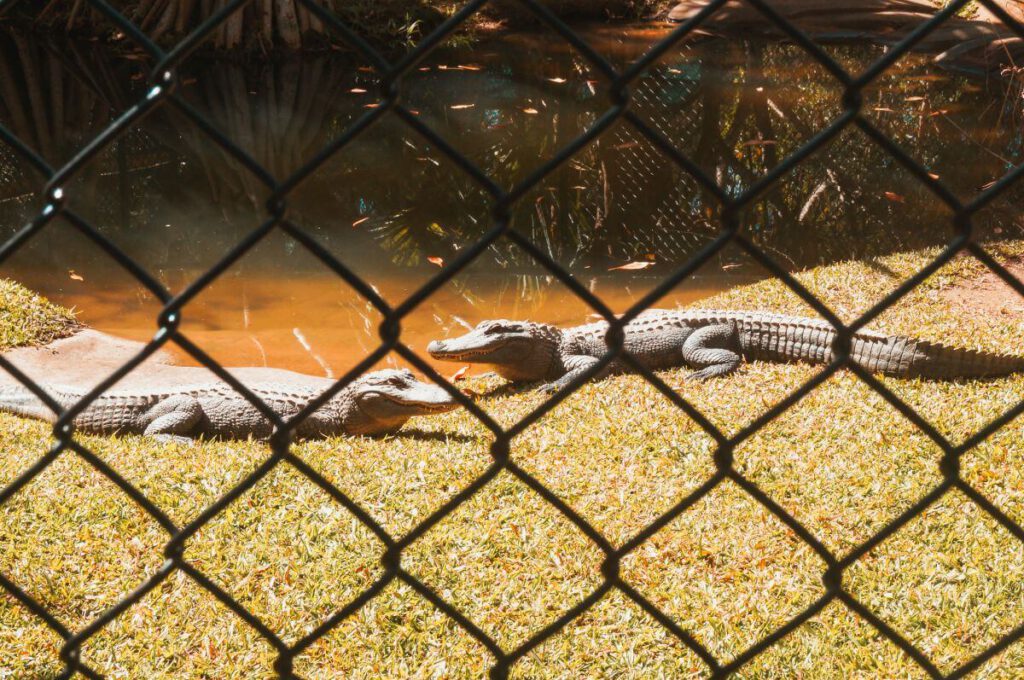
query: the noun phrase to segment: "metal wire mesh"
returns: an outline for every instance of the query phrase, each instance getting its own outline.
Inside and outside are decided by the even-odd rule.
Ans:
[[[162,302],[158,332],[139,354],[67,410],[3,357],[0,365],[58,414],[53,448],[0,492],[0,506],[65,454],[75,453],[117,486],[167,532],[164,564],[144,583],[80,630],[71,630],[17,584],[0,572],[0,586],[65,640],[60,650],[64,676],[102,677],[79,657],[83,644],[178,570],[223,603],[278,651],[274,669],[281,678],[296,677],[292,660],[393,583],[404,582],[455,622],[493,654],[492,678],[505,678],[516,662],[616,589],[636,603],[702,659],[712,677],[728,677],[833,602],[842,603],[906,653],[931,677],[963,677],[1024,636],[1024,623],[953,672],[945,674],[927,656],[844,588],[844,572],[862,557],[954,489],[969,497],[1022,542],[1024,530],[960,476],[960,457],[1024,411],[1024,400],[956,446],[871,374],[848,360],[851,337],[962,251],[972,254],[1023,297],[1024,286],[972,239],[972,218],[1024,174],[1022,165],[965,204],[862,115],[861,91],[925,36],[968,3],[959,0],[938,12],[856,77],[848,73],[765,0],[746,0],[826,69],[844,86],[842,115],[741,193],[729,193],[671,144],[663,129],[633,109],[631,83],[724,5],[726,0],[714,0],[624,70],[617,70],[538,0],[520,0],[522,5],[565,40],[607,78],[608,109],[583,133],[511,189],[500,186],[402,105],[402,78],[487,1],[472,0],[401,59],[391,62],[313,0],[300,1],[371,63],[380,79],[379,102],[290,177],[275,178],[176,93],[178,68],[221,22],[247,5],[247,0],[229,1],[169,51],[159,47],[105,0],[87,0],[156,61],[147,93],[60,167],[52,167],[2,125],[0,138],[45,177],[43,209],[20,231],[0,247],[1,263],[60,216],[91,240]],[[848,325],[746,236],[738,214],[815,151],[849,127],[858,128],[906,168],[953,212],[953,237],[936,259]],[[624,326],[729,244],[735,244],[779,279],[836,328],[835,361],[734,436],[728,436],[642,364],[622,351]],[[544,178],[619,121],[627,123],[631,134],[649,141],[720,205],[720,229],[711,242],[619,317],[531,241],[510,228],[512,207]],[[499,425],[402,342],[401,321],[500,238],[510,239],[608,322],[607,353],[593,368],[509,429]],[[398,118],[433,145],[491,196],[492,228],[399,305],[393,306],[287,217],[289,194],[330,158],[386,115]],[[942,451],[941,482],[925,496],[841,559],[733,465],[733,451],[746,440],[842,368],[849,369],[929,437]],[[182,309],[227,269],[276,229],[287,233],[369,301],[382,315],[380,346],[295,417],[285,421],[180,331]],[[75,197],[63,189],[82,167],[159,106],[176,109],[229,155],[250,170],[269,189],[265,220],[187,288],[175,295],[74,210]],[[534,424],[615,358],[631,366],[714,439],[716,473],[623,545],[616,547],[578,513],[510,457],[510,440]],[[443,387],[492,433],[491,464],[483,473],[404,536],[392,536],[378,521],[291,451],[292,434],[301,421],[392,350]],[[727,479],[732,481],[794,532],[825,562],[824,594],[781,627],[724,663],[620,576],[620,561]],[[92,401],[167,343],[175,343],[231,386],[275,425],[270,458],[188,524],[180,527],[140,491],[75,438],[72,422]],[[224,509],[278,466],[292,466],[354,515],[384,543],[382,577],[294,644],[288,644],[184,556],[185,543]],[[506,649],[402,565],[403,551],[504,471],[515,476],[564,515],[604,553],[600,587],[514,649]],[[1020,36],[1024,28],[989,0],[979,0]]]

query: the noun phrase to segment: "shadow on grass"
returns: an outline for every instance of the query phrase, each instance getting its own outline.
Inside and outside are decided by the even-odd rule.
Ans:
[[[477,437],[455,432],[445,432],[427,431],[416,428],[406,428],[390,436],[396,439],[412,439],[445,442],[454,441],[466,443],[485,440],[481,437]]]

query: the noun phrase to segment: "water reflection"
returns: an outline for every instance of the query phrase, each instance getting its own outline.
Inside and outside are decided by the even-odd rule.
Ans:
[[[492,227],[490,195],[427,140],[390,113],[310,175],[290,197],[290,218],[396,302],[437,271],[432,261],[449,260]],[[633,128],[621,123],[547,177],[516,206],[512,225],[564,266],[604,284],[601,291],[620,307],[714,238],[723,224],[720,206],[700,185]],[[143,120],[82,170],[67,189],[76,210],[168,285],[179,290],[263,220],[268,192],[262,181],[177,111],[167,107]],[[675,49],[630,89],[635,111],[732,195],[748,189],[842,113],[840,84],[796,47],[752,42],[706,42]],[[601,78],[571,48],[541,37],[519,34],[472,49],[442,49],[409,74],[402,103],[504,189],[514,186],[593,123],[609,106]],[[750,238],[787,266],[798,267],[944,242],[952,234],[946,209],[895,161],[858,131],[850,129],[762,193],[741,218]],[[192,63],[182,77],[181,97],[277,179],[293,174],[376,105],[379,84],[371,71],[338,55],[249,67],[233,63]],[[996,83],[980,83],[935,71],[925,59],[910,55],[865,92],[865,115],[962,197],[967,199],[1024,159],[1020,119]],[[20,36],[1,36],[0,43],[1,122],[51,164],[63,163],[142,93],[149,64],[135,54],[114,55],[91,46],[36,42]],[[332,308],[326,328],[364,329],[364,320],[331,315],[350,304],[363,305],[293,240],[277,237],[258,247],[188,311],[197,332],[244,328],[260,312],[286,336],[302,326],[295,310],[311,299]],[[154,305],[110,259],[66,225],[56,226],[6,263],[2,272],[80,309],[86,321],[137,336],[150,330]],[[587,311],[549,283],[522,251],[503,239],[439,298],[451,307],[443,318],[534,315],[557,320]],[[0,228],[9,236],[38,209],[39,175],[10,148],[0,148]],[[976,227],[982,236],[1021,234],[1020,190],[980,214]],[[594,34],[597,48],[621,65],[635,59],[656,36],[642,31]],[[702,292],[730,284],[721,271],[757,275],[741,255],[732,252],[717,259],[692,288]],[[847,67],[861,69],[881,54],[876,48],[838,48]],[[641,260],[656,264],[640,273],[594,276],[619,263]],[[351,344],[373,342],[373,328]]]

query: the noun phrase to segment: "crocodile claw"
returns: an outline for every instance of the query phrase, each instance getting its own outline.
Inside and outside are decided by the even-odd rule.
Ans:
[[[556,383],[552,382],[550,383],[546,383],[542,385],[537,388],[537,392],[548,395],[553,395],[558,391],[559,387]]]

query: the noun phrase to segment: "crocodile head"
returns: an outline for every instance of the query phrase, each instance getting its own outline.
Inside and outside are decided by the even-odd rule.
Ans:
[[[561,332],[557,327],[546,324],[521,321],[491,320],[479,323],[472,331],[459,337],[431,342],[426,349],[434,359],[459,362],[489,364],[502,376],[510,380],[542,380],[548,378],[561,342]]]
[[[444,390],[438,386],[417,380],[411,371],[406,370],[386,369],[366,374],[352,383],[349,390],[351,408],[345,416],[346,430],[351,434],[385,434],[397,431],[410,417],[443,413],[457,408],[459,404]]]

